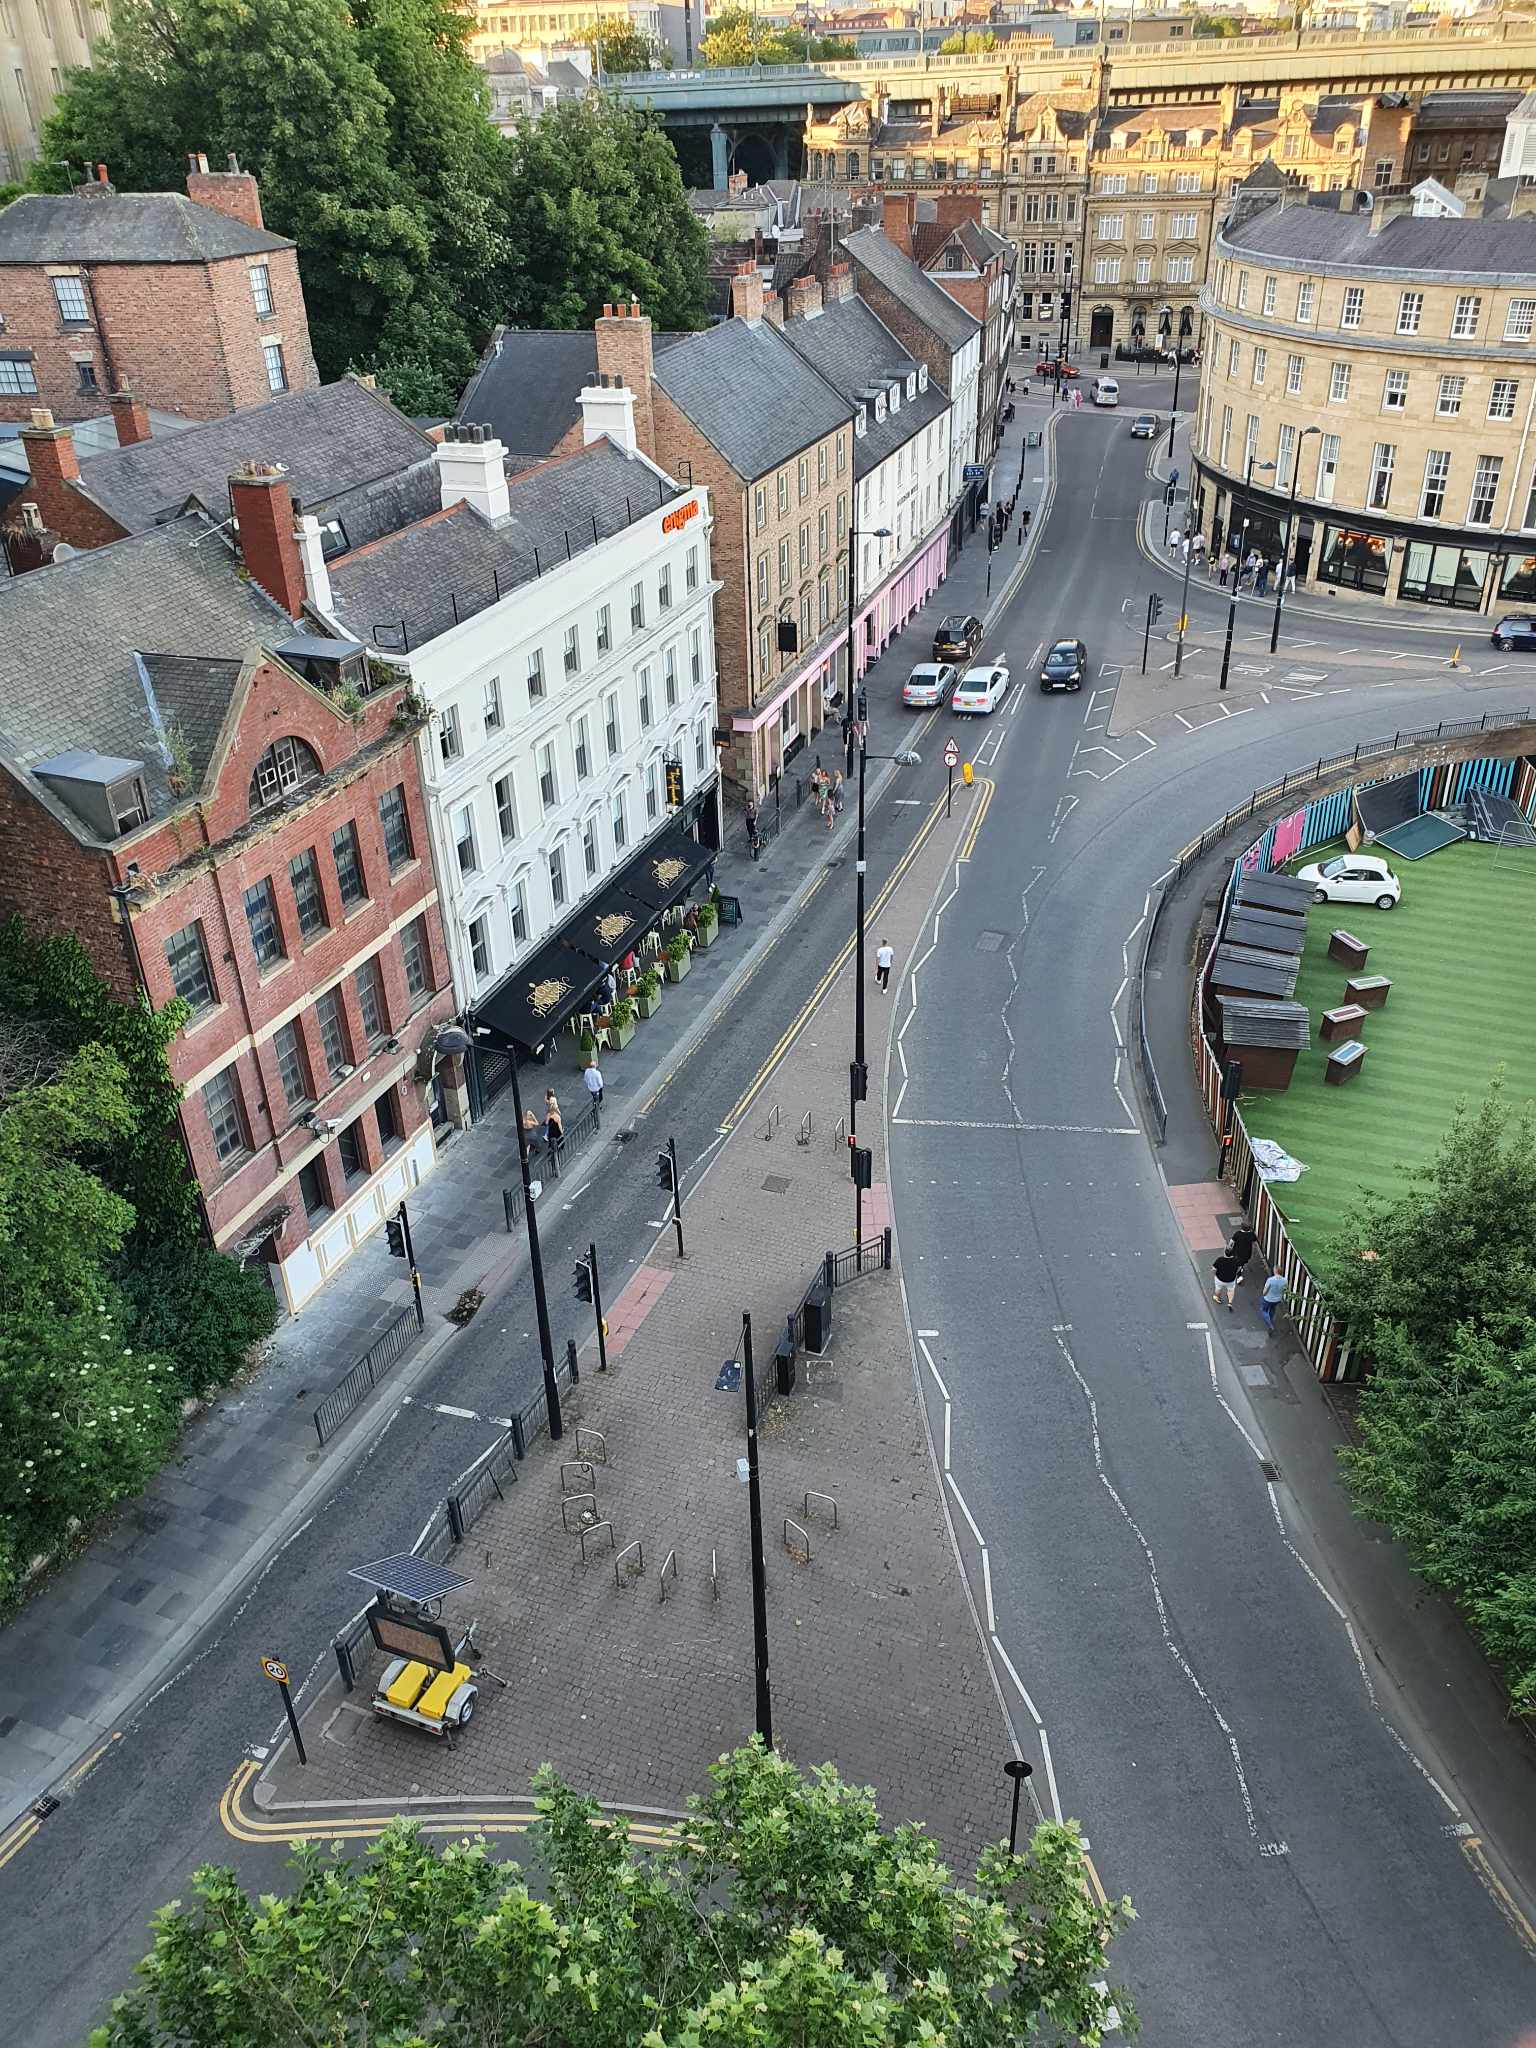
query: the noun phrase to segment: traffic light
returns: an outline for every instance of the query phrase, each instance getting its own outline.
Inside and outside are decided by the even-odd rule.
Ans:
[[[872,1186],[872,1152],[870,1148],[856,1146],[852,1148],[851,1161],[852,1178],[856,1187],[862,1190],[869,1190]]]
[[[1222,1065],[1221,1100],[1228,1102],[1234,1101],[1241,1095],[1243,1075],[1243,1066],[1240,1061],[1229,1059]]]
[[[405,1230],[404,1222],[398,1217],[386,1218],[386,1231],[389,1255],[403,1259],[407,1257]]]
[[[1150,595],[1149,604],[1150,618],[1154,624],[1160,619],[1163,611],[1163,601],[1160,595],[1154,593]]]
[[[850,1092],[852,1100],[860,1102],[867,1100],[868,1068],[867,1063],[855,1060],[850,1062]]]
[[[578,1299],[585,1303],[591,1304],[594,1300],[591,1269],[585,1258],[576,1260],[573,1270],[574,1291]]]
[[[682,762],[670,759],[665,765],[666,799],[669,806],[680,807],[684,800],[684,784]]]
[[[656,1155],[657,1163],[657,1186],[669,1193],[673,1191],[673,1185],[670,1156],[667,1151],[661,1151]]]

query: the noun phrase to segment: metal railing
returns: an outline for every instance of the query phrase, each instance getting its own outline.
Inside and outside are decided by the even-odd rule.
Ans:
[[[552,1151],[546,1146],[530,1161],[537,1178],[558,1181],[573,1154],[585,1147],[601,1131],[601,1109],[594,1100],[565,1124],[561,1141]],[[502,1189],[504,1217],[508,1233],[512,1232],[523,1222],[525,1210],[521,1181]]]
[[[1145,926],[1142,946],[1136,972],[1134,993],[1139,1055],[1149,1110],[1156,1128],[1159,1146],[1166,1141],[1168,1118],[1167,1102],[1158,1076],[1147,1030],[1145,991],[1146,976],[1153,943],[1161,918],[1167,891],[1159,888]]]
[[[857,1245],[844,1250],[825,1254],[820,1283],[832,1288],[842,1285],[864,1273],[880,1270],[890,1270],[892,1263],[892,1230],[887,1226],[879,1236],[865,1239]]]
[[[403,1310],[362,1356],[323,1398],[312,1414],[319,1444],[323,1447],[408,1348],[417,1330],[416,1310],[412,1307]]]

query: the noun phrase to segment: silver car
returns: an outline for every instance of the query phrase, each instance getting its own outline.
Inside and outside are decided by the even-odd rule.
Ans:
[[[914,667],[902,689],[902,704],[912,708],[939,708],[948,701],[956,680],[956,670],[950,665],[938,663],[926,663]]]

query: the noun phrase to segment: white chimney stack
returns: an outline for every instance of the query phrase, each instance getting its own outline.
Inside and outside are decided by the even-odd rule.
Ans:
[[[442,505],[445,510],[460,502],[468,503],[493,523],[505,520],[510,514],[509,492],[504,465],[506,449],[489,429],[472,423],[449,423],[434,451],[438,470]]]
[[[309,602],[319,611],[328,616],[332,614],[333,598],[327,563],[324,556],[323,535],[317,518],[311,514],[301,514],[296,522],[296,532]]]
[[[596,383],[585,387],[579,394],[583,428],[583,445],[588,446],[605,435],[617,446],[629,454],[637,453],[634,394],[619,381],[601,373]]]

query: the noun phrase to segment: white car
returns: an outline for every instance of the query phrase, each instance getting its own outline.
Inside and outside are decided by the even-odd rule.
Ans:
[[[1002,703],[1008,689],[1010,679],[1008,667],[994,664],[968,669],[955,689],[951,701],[952,709],[960,715],[988,715]]]
[[[956,679],[956,671],[952,665],[938,663],[928,663],[915,666],[902,688],[902,703],[911,708],[931,708],[940,706],[947,701]]]
[[[1394,908],[1401,896],[1401,882],[1383,858],[1365,853],[1346,853],[1319,864],[1315,863],[1299,869],[1297,877],[1314,885],[1314,901],[1370,904],[1385,911]]]

